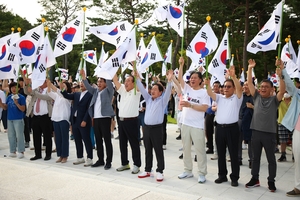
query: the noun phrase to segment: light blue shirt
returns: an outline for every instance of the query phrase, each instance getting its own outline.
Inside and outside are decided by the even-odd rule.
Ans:
[[[147,109],[146,109],[144,121],[146,125],[155,125],[162,124],[163,122],[166,107],[168,104],[171,93],[171,87],[172,87],[171,83],[168,83],[165,92],[159,97],[155,99],[152,99],[151,95],[146,90],[140,80],[137,80],[137,85],[139,89],[145,100]]]

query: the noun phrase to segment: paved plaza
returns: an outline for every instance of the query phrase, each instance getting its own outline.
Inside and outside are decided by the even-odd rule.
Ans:
[[[177,178],[177,175],[183,172],[183,161],[177,158],[181,153],[181,141],[174,139],[179,135],[176,132],[177,126],[173,124],[168,124],[168,129],[167,150],[164,151],[165,155],[165,161],[164,182],[157,182],[155,177],[140,179],[129,170],[121,172],[115,171],[120,165],[120,156],[118,140],[112,139],[114,149],[112,167],[109,171],[101,167],[94,168],[71,164],[76,160],[75,147],[74,141],[70,141],[70,155],[67,163],[54,163],[57,160],[56,153],[52,153],[52,159],[46,162],[42,159],[34,161],[29,160],[34,154],[33,150],[26,149],[25,158],[21,159],[8,157],[9,151],[7,133],[4,133],[2,127],[0,134],[0,200],[7,200],[94,200],[103,199],[130,200],[134,199],[141,200],[177,200],[189,199],[193,200],[202,199],[200,200],[216,199],[269,200],[280,199],[292,199],[284,194],[293,188],[294,184],[294,167],[290,147],[287,153],[287,162],[277,163],[277,172],[276,183],[277,191],[274,193],[269,192],[267,187],[268,165],[263,151],[260,175],[260,187],[248,189],[244,186],[251,178],[250,168],[248,168],[248,161],[247,150],[243,150],[243,164],[240,169],[239,187],[232,187],[230,181],[222,184],[215,184],[214,181],[218,176],[217,171],[217,161],[210,159],[212,155],[208,153],[208,173],[206,177],[207,181],[203,185],[197,182],[198,176],[196,173],[197,166],[194,161],[194,177],[181,180]],[[141,170],[144,170],[144,147],[141,145],[142,165]],[[131,156],[130,146],[129,148],[129,157],[131,167],[133,166]],[[156,168],[156,159],[154,155],[154,172]],[[97,158],[96,151],[94,151],[94,163]],[[231,172],[230,163],[227,163],[229,173]],[[281,154],[276,154],[277,160]],[[113,134],[117,137],[117,130]],[[32,141],[29,145],[33,146]]]

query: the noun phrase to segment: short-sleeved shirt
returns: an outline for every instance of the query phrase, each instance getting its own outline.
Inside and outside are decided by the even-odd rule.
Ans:
[[[7,114],[8,120],[19,120],[24,118],[25,114],[24,112],[19,109],[12,98],[12,94],[8,96],[6,101],[7,107]],[[18,94],[19,96],[18,103],[21,105],[26,105],[26,101],[24,96],[20,94]]]
[[[238,122],[239,116],[239,111],[243,100],[243,96],[242,95],[239,99],[236,94],[231,95],[233,96],[228,97],[224,96],[226,95],[216,94],[216,101],[217,105],[218,105],[215,119],[218,124],[230,124]]]
[[[254,110],[252,119],[250,127],[251,129],[264,132],[276,133],[277,131],[277,109],[279,105],[279,100],[278,102],[277,96],[271,96],[267,98],[263,98],[258,92],[256,89],[254,96],[253,95],[254,105]]]
[[[139,115],[139,105],[141,93],[138,91],[135,93],[134,89],[131,90],[127,92],[123,83],[117,91],[121,96],[121,100],[122,101],[118,102],[119,113],[119,117],[127,118],[136,117]]]
[[[208,95],[206,90],[204,89],[195,90],[191,88],[188,84],[185,84],[183,91],[184,96],[183,101],[187,101],[193,105],[206,105],[210,106],[210,98]],[[188,107],[183,107],[182,112],[182,124],[196,128],[199,128],[204,129],[204,118],[205,112],[199,111],[196,110]]]

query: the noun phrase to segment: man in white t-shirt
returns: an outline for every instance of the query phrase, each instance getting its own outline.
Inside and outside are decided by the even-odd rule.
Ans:
[[[191,147],[193,142],[197,157],[198,173],[199,174],[198,181],[200,183],[204,183],[206,180],[205,176],[207,173],[207,160],[205,148],[204,118],[205,111],[206,111],[210,103],[209,97],[205,89],[201,85],[203,81],[202,74],[199,72],[192,72],[190,78],[190,85],[186,84],[182,77],[182,70],[184,63],[184,59],[181,57],[179,61],[180,66],[178,79],[183,90],[184,97],[180,104],[182,107],[182,120],[181,135],[183,146],[183,152],[184,172],[177,177],[180,179],[193,177],[192,171],[193,165],[191,154]]]
[[[210,86],[210,82],[207,78],[205,82],[207,86],[207,92],[210,97],[218,104],[218,110],[215,117],[216,121],[216,141],[218,157],[218,179],[215,180],[215,183],[219,184],[228,181],[227,177],[226,154],[226,147],[228,147],[229,152],[230,156],[232,173],[230,175],[231,180],[231,184],[234,188],[238,186],[238,182],[240,169],[238,155],[239,133],[238,118],[239,120],[239,110],[242,103],[243,98],[242,93],[241,86],[238,79],[236,78],[234,66],[230,66],[229,73],[231,79],[227,79],[224,83],[224,95],[213,93],[213,92]]]
[[[6,102],[6,96],[4,91],[0,89],[0,98],[2,102]],[[2,114],[3,108],[0,107],[0,120],[2,118]]]

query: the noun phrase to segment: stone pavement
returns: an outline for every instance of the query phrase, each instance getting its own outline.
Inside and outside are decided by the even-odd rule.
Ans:
[[[261,186],[256,188],[249,189],[244,186],[251,178],[250,170],[248,166],[247,150],[243,150],[243,166],[241,166],[239,183],[239,187],[232,187],[229,182],[215,185],[214,181],[217,177],[217,161],[210,160],[211,154],[207,154],[208,162],[208,173],[206,177],[207,181],[203,185],[197,182],[198,175],[196,173],[197,166],[194,162],[194,177],[182,180],[177,179],[177,175],[183,172],[183,161],[177,158],[181,153],[181,141],[174,139],[179,135],[176,132],[177,126],[172,124],[168,124],[168,139],[167,150],[164,151],[165,155],[165,169],[164,174],[165,178],[163,182],[157,182],[155,178],[151,178],[140,179],[129,171],[117,172],[116,170],[120,165],[120,156],[118,140],[113,139],[114,154],[112,166],[111,170],[106,170],[102,167],[95,168],[85,167],[83,165],[73,165],[72,162],[76,160],[74,142],[70,140],[70,154],[67,164],[55,163],[57,158],[55,153],[52,154],[52,159],[46,162],[42,159],[34,161],[29,160],[34,154],[33,150],[26,149],[25,158],[22,159],[6,157],[9,153],[7,134],[2,131],[0,134],[0,200],[61,200],[110,199],[127,200],[136,199],[140,200],[155,199],[171,200],[188,199],[194,200],[199,199],[203,200],[214,199],[232,199],[255,200],[292,199],[284,194],[293,188],[294,182],[294,168],[291,156],[291,150],[287,152],[287,162],[278,163],[276,182],[277,191],[274,193],[269,192],[267,187],[268,165],[266,161],[265,154],[262,155],[260,178]],[[141,171],[144,169],[144,146],[141,147],[142,163]],[[154,155],[153,169],[156,170],[156,161]],[[231,170],[230,163],[227,163],[229,174]],[[94,151],[94,163],[96,160],[96,151]],[[131,158],[131,152],[129,147],[129,158]],[[277,160],[281,154],[276,154]],[[129,160],[132,168],[132,159]],[[117,130],[113,133],[117,136]]]

